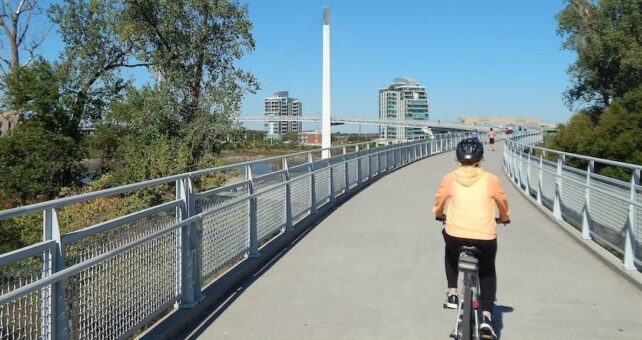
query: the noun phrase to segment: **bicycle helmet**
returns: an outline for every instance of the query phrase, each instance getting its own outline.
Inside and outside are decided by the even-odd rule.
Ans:
[[[476,139],[468,138],[461,141],[457,144],[456,151],[456,155],[459,162],[465,165],[469,165],[477,163],[483,158],[483,145]]]

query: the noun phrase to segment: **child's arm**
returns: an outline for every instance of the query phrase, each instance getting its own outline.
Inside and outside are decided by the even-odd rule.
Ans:
[[[497,176],[493,176],[493,197],[497,205],[499,212],[500,218],[499,216],[500,221],[506,221],[510,220],[510,213],[507,200],[499,178]]]
[[[447,174],[442,179],[435,197],[433,209],[433,213],[437,216],[443,216],[444,214],[443,212],[446,201],[450,195],[450,190],[451,180]]]

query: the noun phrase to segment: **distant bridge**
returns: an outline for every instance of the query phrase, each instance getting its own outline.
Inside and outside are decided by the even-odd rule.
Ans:
[[[483,131],[487,131],[492,127],[490,126],[442,122],[438,121],[422,120],[398,119],[389,119],[343,116],[333,116],[330,123],[334,125],[348,124],[381,125],[414,128],[434,129],[435,128],[447,130],[455,130],[470,131],[474,130]],[[286,122],[296,122],[321,123],[322,119],[321,116],[287,116],[265,115],[258,115],[256,116],[238,116],[236,121],[245,122],[266,122],[271,121]]]

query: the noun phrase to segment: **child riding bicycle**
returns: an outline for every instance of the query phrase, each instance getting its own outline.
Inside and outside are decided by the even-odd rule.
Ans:
[[[445,204],[448,199],[445,227],[442,232],[445,242],[445,268],[448,285],[448,291],[445,306],[449,308],[458,308],[457,287],[458,262],[459,254],[457,250],[460,246],[475,246],[480,250],[479,261],[479,272],[483,321],[480,326],[480,332],[484,338],[496,338],[492,322],[492,311],[496,293],[496,283],[495,258],[497,249],[495,207],[499,210],[499,223],[509,223],[509,213],[507,201],[499,179],[496,175],[487,172],[478,166],[483,158],[483,145],[476,139],[464,139],[456,146],[456,155],[461,167],[444,176],[435,197],[433,212],[437,217],[443,217]]]

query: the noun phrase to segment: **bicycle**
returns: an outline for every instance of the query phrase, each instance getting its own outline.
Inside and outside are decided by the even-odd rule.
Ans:
[[[479,315],[477,311],[478,307],[473,304],[479,301],[479,279],[478,275],[479,269],[479,262],[478,255],[480,255],[480,250],[473,246],[462,246],[458,248],[459,257],[458,266],[458,272],[463,275],[462,289],[459,290],[457,316],[454,329],[450,337],[456,340],[481,340],[479,329]],[[447,217],[445,216],[436,216],[435,220],[445,223]],[[506,221],[501,221],[496,217],[496,223],[501,223],[505,225],[510,223],[510,220]]]

